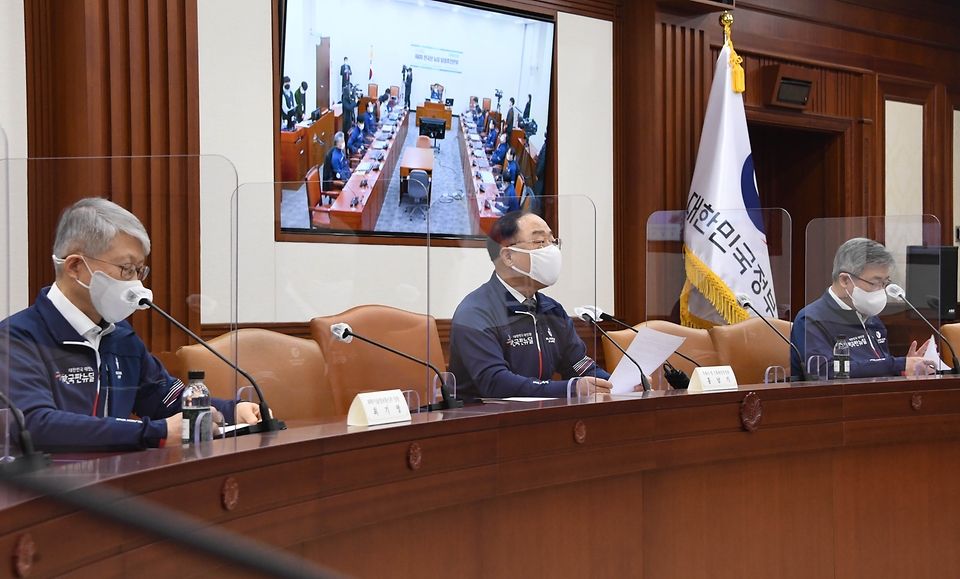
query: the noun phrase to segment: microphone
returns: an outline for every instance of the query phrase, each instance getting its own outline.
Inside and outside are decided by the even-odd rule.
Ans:
[[[0,463],[0,474],[7,475],[19,475],[43,469],[51,464],[51,455],[35,450],[30,432],[27,429],[21,413],[6,394],[0,389],[0,400],[5,403],[16,421],[19,432],[19,445],[23,456],[13,460],[12,462]]]
[[[610,321],[615,323],[626,329],[633,331],[634,333],[638,333],[638,330],[632,326],[604,312],[599,308],[595,306],[584,306],[575,309],[575,314],[578,310],[583,311],[591,312],[593,318],[603,321]],[[674,353],[684,359],[698,367],[703,367],[696,360],[678,351],[674,351]],[[682,370],[675,370],[685,377],[687,376]]]
[[[952,356],[952,360],[953,364],[952,373],[956,374],[960,373],[960,363],[951,344],[938,329],[931,324],[928,319],[915,308],[911,302],[907,300],[904,289],[900,286],[896,284],[890,284],[886,289],[887,295],[894,298],[902,301],[908,305],[932,330],[949,348]]]
[[[770,322],[767,318],[752,305],[752,302],[747,294],[741,292],[736,294],[737,303],[740,307],[752,310],[761,319],[783,340],[791,347],[798,357],[802,381],[812,381],[811,377],[808,375],[803,358],[797,347],[774,326]]]
[[[336,340],[345,343],[351,343],[354,337],[361,340],[410,360],[416,362],[429,368],[435,372],[441,385],[441,392],[443,401],[427,405],[427,410],[432,411],[461,408],[463,405],[463,401],[452,398],[440,372],[434,365],[427,361],[422,360],[360,335],[355,333],[349,325],[345,323],[338,323],[331,325],[330,330]]]
[[[610,337],[608,333],[601,328],[594,317],[596,312],[599,311],[597,307],[590,306],[579,307],[574,309],[574,313],[582,320],[592,324],[598,330],[627,358],[637,367],[640,373],[640,378],[644,391],[650,391],[651,387],[645,375],[643,370],[637,361],[632,357],[614,340]]]
[[[269,407],[259,386],[252,376],[221,354],[206,342],[181,323],[151,301],[152,293],[149,289],[143,288],[151,297],[144,297],[141,288],[131,288],[122,295],[127,299],[139,296],[136,302],[138,309],[144,309],[151,308],[159,313],[170,322],[196,341],[222,361],[246,378],[250,382],[257,394],[260,401],[259,405],[261,422],[250,425],[243,430],[247,433],[271,432],[287,429],[283,421],[272,417]],[[238,434],[242,431],[235,430]]]

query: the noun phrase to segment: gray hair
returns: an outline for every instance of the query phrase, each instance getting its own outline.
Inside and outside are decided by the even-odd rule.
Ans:
[[[344,141],[344,133],[341,131],[339,131],[335,133],[334,138],[334,143],[335,145],[339,143]]]
[[[840,273],[848,273],[858,277],[866,268],[877,267],[887,267],[892,270],[895,266],[895,259],[892,253],[880,243],[866,238],[854,238],[843,243],[837,251],[834,262],[832,276],[834,283],[838,280]]]
[[[151,247],[149,237],[144,227],[138,218],[122,207],[108,200],[100,198],[84,198],[64,210],[58,222],[53,250],[56,258],[63,259],[72,254],[81,254],[93,257],[98,257],[110,249],[117,234],[123,232],[140,241],[145,255],[149,255]],[[62,264],[55,259],[55,270],[58,277],[62,272]]]

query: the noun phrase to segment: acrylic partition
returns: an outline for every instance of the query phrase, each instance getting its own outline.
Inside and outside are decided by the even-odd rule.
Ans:
[[[4,232],[0,234],[0,318],[5,319],[11,314],[10,289],[12,282],[10,236],[12,221],[10,207],[8,145],[6,133],[0,125],[0,226]],[[5,463],[13,461],[13,450],[11,446],[11,429],[16,429],[7,400],[9,396],[9,367],[8,363],[9,341],[9,329],[4,323],[0,328],[0,391],[3,395],[0,400],[0,426],[2,430],[0,454],[0,462]]]
[[[796,332],[804,363],[811,373],[834,378],[834,349],[839,335],[845,335],[850,349],[852,377],[905,375],[912,376],[927,367],[922,363],[907,369],[905,359],[914,340],[919,347],[935,335],[924,318],[939,330],[942,310],[955,309],[957,296],[940,296],[941,254],[956,250],[952,245],[942,249],[943,233],[939,220],[934,215],[907,215],[817,219],[810,222],[806,230],[805,309],[803,331]],[[947,361],[951,358],[944,345],[933,339],[932,343]]]
[[[440,235],[429,235],[427,311],[438,320],[449,348],[443,361],[455,376],[458,396],[464,400],[516,398],[568,398],[572,401],[592,399],[585,380],[581,386],[571,379],[593,374],[592,360],[596,360],[603,349],[593,325],[580,318],[595,305],[612,312],[612,303],[597,303],[597,284],[613,282],[598,271],[596,207],[588,197],[575,195],[557,197],[527,196],[523,205],[532,209],[518,220],[500,221],[502,204],[509,201],[509,192],[493,195],[488,209],[483,196],[467,196],[460,202],[464,210],[476,209],[482,234],[470,240]],[[487,243],[488,233],[508,223],[506,231],[516,230],[500,245]],[[535,296],[536,307],[524,306],[519,297]],[[434,229],[432,210],[426,217],[430,231]],[[504,283],[517,290],[516,295]]]
[[[687,210],[654,212],[647,221],[646,282],[645,292],[647,319],[645,323],[655,329],[687,337],[677,351],[705,366],[718,364],[716,349],[705,332],[675,330],[678,325],[705,330],[713,325],[729,325],[761,314],[769,319],[790,320],[794,312],[795,282],[791,273],[794,253],[791,215],[781,208],[766,208],[754,210],[725,210],[705,205]],[[667,362],[690,375],[696,365],[675,353]],[[751,339],[779,340],[768,327],[750,326]],[[715,303],[729,302],[729,309],[725,318],[706,297],[712,290]],[[654,387],[666,388],[662,367],[651,373]],[[753,309],[732,303],[739,297],[748,299]],[[697,288],[698,284],[705,290],[703,294]],[[727,291],[715,291],[724,286]]]
[[[34,306],[3,330],[3,391],[9,391],[14,404],[25,407],[27,425],[38,448],[58,453],[72,453],[70,473],[107,477],[109,461],[100,462],[96,473],[85,472],[84,453],[92,451],[134,450],[140,447],[180,443],[182,431],[167,432],[169,404],[180,396],[188,376],[178,363],[177,350],[192,341],[186,333],[147,305],[127,316],[123,306],[108,317],[120,316],[112,328],[99,312],[107,307],[109,290],[101,302],[76,282],[100,270],[109,278],[135,280],[150,267],[141,284],[152,291],[152,303],[195,333],[201,332],[202,309],[218,301],[202,281],[208,261],[191,258],[222,224],[223,238],[229,240],[230,199],[237,186],[237,174],[230,160],[217,156],[125,157],[5,159],[2,163],[4,223],[3,248],[3,317]],[[152,248],[141,265],[136,254],[143,248],[136,240],[125,246],[69,245],[58,250],[64,272],[55,285],[54,235],[59,217],[69,205],[45,207],[41,215],[28,215],[28,189],[33,197],[64,186],[71,190],[70,195],[57,195],[57,199],[105,198],[130,211],[144,226]],[[74,324],[100,324],[105,333],[100,337],[99,358],[78,329],[59,314],[64,303],[77,308]],[[229,309],[229,282],[224,281],[220,308]],[[40,267],[28,276],[27,256],[39,261]],[[123,292],[117,300],[136,299],[146,294]],[[32,279],[41,289],[38,295],[29,285]],[[229,242],[224,240],[225,262],[229,256]],[[48,288],[59,288],[52,300]]]

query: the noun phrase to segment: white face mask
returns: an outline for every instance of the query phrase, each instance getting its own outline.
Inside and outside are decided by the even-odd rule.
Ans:
[[[530,255],[530,272],[526,272],[521,270],[514,265],[510,265],[512,269],[548,287],[554,285],[558,280],[562,264],[562,255],[559,248],[554,245],[550,244],[545,247],[534,250],[527,250],[511,247],[509,249]]]
[[[847,292],[853,303],[854,308],[863,315],[869,317],[879,315],[887,304],[887,295],[884,289],[869,292],[862,289],[858,286],[854,285],[853,293]]]
[[[144,288],[140,280],[132,280],[128,281],[118,280],[100,271],[92,272],[84,259],[85,264],[91,273],[91,281],[89,286],[77,280],[75,281],[89,290],[92,303],[97,311],[107,323],[117,323],[130,316],[135,310],[139,309],[139,299],[145,297],[152,301],[153,295],[151,290]]]

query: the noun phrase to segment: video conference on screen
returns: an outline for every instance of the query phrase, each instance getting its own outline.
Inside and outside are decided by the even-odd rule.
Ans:
[[[474,239],[482,237],[491,220],[516,206],[539,212],[536,162],[550,153],[544,149],[549,111],[555,23],[525,16],[475,8],[434,0],[285,0],[280,78],[289,78],[287,94],[299,92],[300,115],[288,120],[280,114],[282,193],[279,210],[281,232],[374,237],[415,237],[434,236]],[[315,122],[341,128],[363,115],[370,100],[379,124],[383,95],[399,110],[409,106],[405,130],[392,146],[399,146],[390,174],[379,175],[377,194],[361,195],[357,179],[319,200],[308,195],[308,171],[315,166],[323,176],[323,165],[334,142],[332,133],[322,143],[309,128]],[[422,131],[416,117],[426,118],[428,106],[446,108],[451,120],[441,139],[429,134],[433,159],[428,200],[410,194],[406,183],[409,163],[402,178],[399,158],[407,148],[415,148]],[[470,97],[476,97],[481,109],[488,107],[484,125],[476,130],[486,142],[492,120],[499,135],[483,152],[470,148],[460,118],[474,118]],[[518,131],[508,135],[519,177],[497,171],[490,165],[509,116]],[[307,162],[295,167],[290,151],[300,143],[285,145],[284,134],[302,127],[314,150],[304,148]],[[356,109],[324,117],[336,104],[355,104]],[[364,215],[354,223],[341,217],[362,208]],[[352,173],[369,168],[353,157]],[[364,205],[378,202],[377,211]],[[334,188],[324,181],[323,191]],[[285,92],[280,79],[281,101]]]

